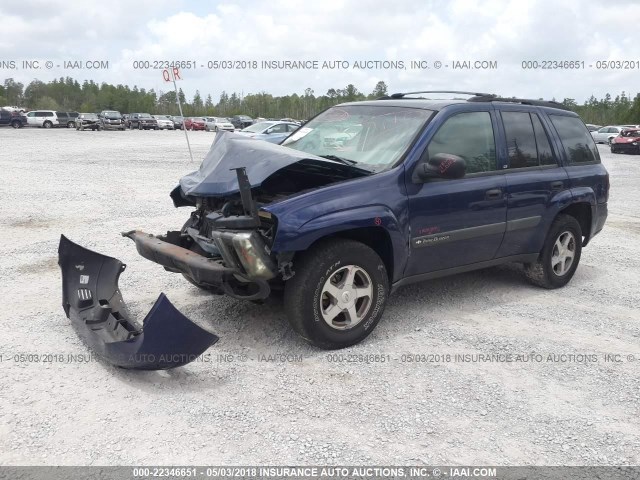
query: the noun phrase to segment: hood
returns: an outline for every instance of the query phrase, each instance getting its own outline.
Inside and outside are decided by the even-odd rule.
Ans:
[[[199,169],[181,178],[179,184],[183,197],[196,197],[201,196],[220,197],[238,193],[239,187],[235,168],[245,167],[251,188],[260,187],[270,177],[277,177],[282,180],[286,180],[283,176],[290,171],[292,175],[329,179],[325,183],[330,183],[332,175],[336,181],[369,175],[371,172],[286,147],[251,138],[247,136],[229,132],[218,132]],[[282,175],[276,176],[276,172]]]

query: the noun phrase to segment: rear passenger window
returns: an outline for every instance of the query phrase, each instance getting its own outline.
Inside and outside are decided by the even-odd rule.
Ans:
[[[542,124],[537,114],[531,114],[532,121],[534,128],[538,153],[538,158],[541,165],[557,165],[557,162],[553,154],[548,137]]]
[[[497,170],[494,134],[490,114],[486,112],[465,112],[454,115],[445,121],[432,139],[428,147],[428,156],[432,157],[439,153],[447,153],[462,157],[465,161],[467,174],[493,171]]]
[[[509,163],[509,168],[519,168],[534,167],[538,166],[538,157],[533,127],[529,113],[525,112],[502,112],[502,116],[506,135]]]
[[[558,132],[567,156],[569,164],[586,163],[600,163],[600,159],[594,140],[583,123],[579,118],[575,117],[556,115],[549,115],[553,124]]]
[[[551,149],[549,142],[539,118],[536,114],[531,114],[527,112],[502,112],[502,116],[506,135],[508,155],[509,159],[509,169],[519,168],[536,167],[542,165],[551,165],[556,164]]]

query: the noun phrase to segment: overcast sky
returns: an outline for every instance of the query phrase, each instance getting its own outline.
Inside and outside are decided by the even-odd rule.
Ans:
[[[250,93],[265,91],[279,96],[312,88],[317,96],[352,83],[363,93],[370,93],[378,80],[385,80],[391,92],[436,89],[470,90],[533,98],[576,98],[580,103],[592,94],[599,98],[608,92],[614,96],[623,90],[634,95],[640,91],[640,64],[629,70],[598,70],[596,62],[607,60],[640,60],[638,41],[640,4],[632,0],[584,1],[533,0],[512,2],[493,0],[410,1],[284,0],[230,2],[163,0],[65,2],[25,0],[0,3],[0,67],[14,60],[16,69],[0,69],[0,82],[10,76],[26,84],[35,78],[45,81],[64,76],[165,91],[170,89],[158,70],[134,69],[134,61],[193,60],[198,68],[181,72],[185,78],[179,85],[189,97],[198,89],[204,97],[209,92],[216,102],[222,91]],[[349,69],[288,70],[208,70],[208,62],[216,60],[308,60],[349,62]],[[584,68],[573,70],[523,70],[521,61],[570,60],[584,61]],[[404,61],[406,69],[352,69],[354,60],[379,60]],[[453,61],[497,60],[497,70],[453,70]],[[64,61],[108,60],[108,70],[63,69]],[[22,69],[22,60],[39,60],[40,70]],[[410,60],[428,61],[429,69],[409,69]],[[443,62],[440,70],[433,67],[436,61]],[[48,60],[54,64],[49,70],[45,65]]]

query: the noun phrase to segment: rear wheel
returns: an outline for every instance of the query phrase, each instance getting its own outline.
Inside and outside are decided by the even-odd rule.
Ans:
[[[20,128],[22,125],[20,121],[16,120],[15,120],[11,122],[11,126],[15,129]]]
[[[285,283],[284,302],[289,321],[294,330],[309,342],[322,349],[336,349],[348,347],[361,341],[371,333],[381,318],[386,302],[389,289],[389,281],[384,263],[370,247],[355,241],[343,239],[333,239],[320,243],[303,254],[293,262],[295,275]]]
[[[530,281],[536,285],[549,289],[561,288],[570,281],[574,274],[580,261],[582,244],[582,233],[580,225],[574,217],[560,214],[554,221],[551,226],[544,245],[536,263],[530,264],[525,267],[526,274]]]
[[[73,128],[75,124],[74,122],[68,122],[67,124],[67,128]]]
[[[53,125],[52,122],[48,121],[46,121],[43,123],[43,127],[46,128],[52,128]]]

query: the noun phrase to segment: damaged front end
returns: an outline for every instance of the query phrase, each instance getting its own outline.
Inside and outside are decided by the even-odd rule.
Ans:
[[[218,340],[217,336],[201,328],[178,311],[164,294],[160,294],[154,305],[143,321],[142,327],[130,317],[118,287],[118,278],[127,266],[118,260],[86,249],[72,242],[62,235],[59,246],[59,263],[62,273],[63,294],[62,302],[65,312],[79,335],[100,357],[116,366],[130,369],[153,370],[169,369],[184,365],[194,360]]]
[[[366,171],[323,158],[265,142],[221,131],[216,137],[210,150],[198,170],[183,177],[171,194],[175,207],[191,206],[196,208],[180,231],[171,231],[161,236],[154,236],[136,230],[122,234],[135,242],[138,252],[144,257],[161,265],[168,271],[181,273],[200,288],[239,299],[256,301],[266,299],[273,289],[282,289],[284,281],[292,276],[291,263],[293,252],[271,252],[278,220],[263,207],[329,184],[370,174]]]

